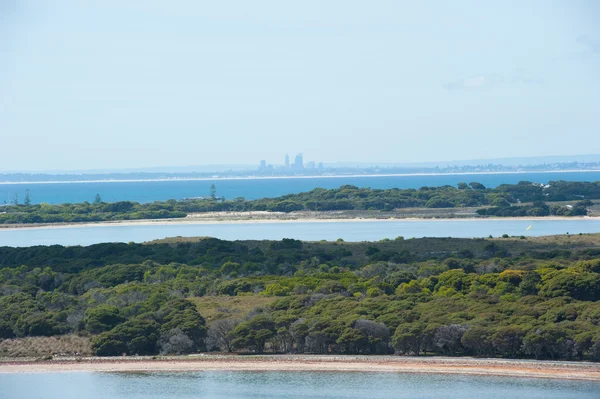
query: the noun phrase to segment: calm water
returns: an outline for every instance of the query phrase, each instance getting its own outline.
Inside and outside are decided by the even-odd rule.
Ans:
[[[0,246],[65,245],[88,245],[104,242],[141,242],[170,237],[210,236],[228,240],[296,238],[310,241],[343,239],[347,241],[373,241],[400,236],[407,238],[418,237],[460,237],[465,238],[510,235],[536,236],[560,234],[596,233],[600,231],[600,220],[496,220],[437,221],[433,220],[405,221],[341,222],[300,222],[276,223],[180,224],[131,225],[95,226],[54,228],[12,229],[0,229]],[[531,225],[531,230],[525,230]]]
[[[213,399],[219,398],[236,399],[282,399],[358,399],[375,398],[390,399],[408,398],[415,399],[422,398],[501,399],[513,398],[542,399],[598,399],[600,390],[600,383],[594,382],[466,376],[382,373],[306,372],[204,372],[199,373],[77,373],[23,374],[0,374],[0,399]]]
[[[11,200],[16,192],[22,200],[26,189],[30,190],[31,199],[33,203],[47,202],[54,203],[93,201],[96,193],[100,194],[104,201],[111,202],[125,200],[144,202],[202,196],[209,196],[210,186],[214,183],[217,188],[217,194],[228,199],[243,197],[250,199],[281,196],[287,194],[308,191],[318,187],[332,189],[347,184],[381,189],[392,188],[418,188],[424,186],[456,185],[460,182],[468,182],[477,181],[489,187],[495,187],[500,184],[515,183],[524,180],[543,183],[554,180],[587,181],[600,181],[600,172],[536,173],[502,174],[415,176],[351,177],[284,179],[221,180],[211,181],[163,181],[147,182],[31,184],[0,184],[0,203]]]

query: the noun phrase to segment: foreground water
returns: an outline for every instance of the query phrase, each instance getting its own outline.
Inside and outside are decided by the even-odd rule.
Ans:
[[[600,233],[600,219],[525,220],[480,220],[428,220],[394,221],[291,222],[255,223],[203,223],[125,224],[46,228],[8,229],[0,229],[0,246],[23,247],[37,245],[88,245],[105,242],[142,242],[169,237],[196,237],[207,236],[230,240],[279,240],[283,238],[292,238],[310,241],[328,240],[332,241],[341,238],[347,241],[374,241],[401,236],[408,238],[433,237],[448,237],[467,238],[509,235],[514,236],[540,236],[561,234]]]
[[[240,399],[258,398],[263,399],[312,399],[419,398],[442,398],[480,399],[513,398],[542,399],[598,398],[600,383],[594,382],[535,379],[426,374],[321,372],[203,372],[199,373],[59,373],[37,374],[0,374],[0,399],[154,399],[211,399],[215,398]]]
[[[113,182],[89,183],[23,184],[0,184],[0,203],[12,201],[16,192],[23,201],[26,189],[30,191],[32,203],[57,203],[92,201],[98,192],[104,201],[111,202],[127,200],[145,202],[203,196],[209,195],[211,183],[216,185],[218,195],[230,199],[241,197],[248,199],[279,196],[287,194],[309,191],[317,187],[331,189],[347,184],[380,189],[395,188],[418,188],[424,186],[437,186],[450,185],[455,186],[460,182],[479,182],[488,187],[495,187],[501,184],[513,184],[524,180],[541,183],[558,180],[577,181],[600,181],[600,171],[588,172],[489,174],[441,175],[383,176],[294,178],[187,181]]]

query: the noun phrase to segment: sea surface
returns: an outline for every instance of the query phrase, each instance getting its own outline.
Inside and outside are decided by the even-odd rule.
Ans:
[[[197,180],[150,181],[138,182],[105,182],[0,184],[0,203],[11,202],[16,192],[22,202],[25,196],[25,191],[29,190],[32,203],[71,203],[88,201],[92,203],[97,193],[107,202],[130,200],[144,203],[163,200],[205,196],[210,195],[210,186],[215,183],[217,195],[230,199],[241,197],[252,199],[281,196],[287,194],[309,191],[317,187],[331,189],[348,184],[379,189],[396,188],[419,188],[423,186],[437,186],[450,185],[455,186],[460,182],[479,182],[488,187],[495,187],[501,184],[513,184],[523,180],[541,183],[558,180],[579,181],[600,181],[600,171],[588,172],[526,173],[503,174],[427,175],[390,176],[283,178],[267,179]]]
[[[377,399],[425,398],[496,399],[597,399],[600,391],[600,383],[595,382],[536,379],[428,374],[326,372],[222,372],[166,373],[50,373],[0,374],[0,399],[224,399]]]
[[[507,234],[511,236],[537,236],[563,234],[596,233],[600,232],[600,219],[525,220],[478,219],[471,220],[356,221],[283,222],[259,223],[177,223],[92,225],[84,226],[0,229],[0,246],[21,247],[39,245],[88,245],[105,242],[142,242],[169,237],[196,237],[207,236],[230,240],[279,240],[283,238],[294,238],[308,241],[333,240],[340,238],[346,241],[375,241],[387,238],[393,239],[399,236],[407,238],[432,237],[452,237],[467,238],[492,236],[497,237]]]

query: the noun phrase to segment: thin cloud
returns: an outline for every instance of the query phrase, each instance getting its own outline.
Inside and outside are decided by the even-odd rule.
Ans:
[[[504,76],[497,73],[476,75],[468,78],[462,79],[445,84],[444,88],[451,91],[462,90],[473,90],[487,88],[502,85],[515,86],[538,85],[543,83],[542,79],[528,74],[522,69],[518,68],[511,73]]]
[[[542,79],[528,74],[522,69],[518,68],[512,74],[510,79],[510,83],[518,85],[537,85],[543,83]]]
[[[600,54],[600,40],[594,39],[586,35],[581,35],[577,38],[577,42],[582,45],[589,49],[591,52],[595,53]]]
[[[479,89],[493,86],[499,83],[503,80],[501,76],[496,74],[481,74],[451,82],[444,85],[444,89],[445,88],[452,91],[457,90],[466,90]]]

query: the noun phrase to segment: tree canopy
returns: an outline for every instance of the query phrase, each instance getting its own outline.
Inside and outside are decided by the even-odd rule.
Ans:
[[[0,339],[39,336],[55,336],[74,333],[91,337],[91,351],[100,356],[179,354],[211,350],[254,352],[443,355],[549,359],[600,360],[600,237],[591,235],[534,239],[505,238],[493,239],[417,239],[362,243],[308,243],[295,240],[231,242],[219,240],[169,241],[143,245],[108,244],[86,247],[62,247],[0,248]],[[241,305],[253,298],[267,298],[263,305],[242,310],[227,308],[228,298],[238,298]],[[203,297],[224,304],[211,311],[201,306]],[[383,261],[381,253],[391,254]]]

